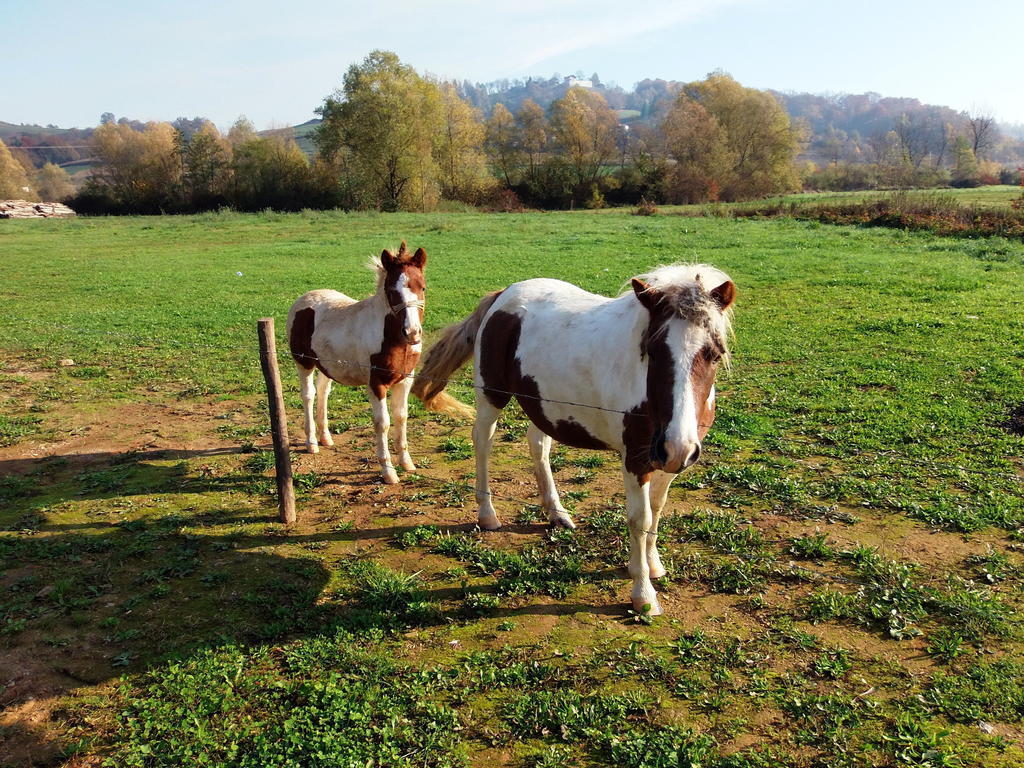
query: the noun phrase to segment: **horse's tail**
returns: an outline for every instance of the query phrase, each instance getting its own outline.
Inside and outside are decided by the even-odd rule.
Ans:
[[[420,399],[428,410],[446,412],[467,418],[474,415],[474,409],[453,398],[444,391],[451,375],[464,365],[473,354],[475,339],[485,316],[502,291],[496,291],[485,296],[479,303],[475,311],[464,320],[445,329],[441,337],[432,347],[427,354],[420,372],[416,375],[411,391]]]

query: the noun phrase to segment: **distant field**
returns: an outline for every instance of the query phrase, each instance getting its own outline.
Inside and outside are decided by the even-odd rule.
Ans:
[[[506,215],[321,213],[0,221],[0,669],[18,671],[0,679],[0,762],[153,766],[208,765],[574,766],[746,768],[912,766],[1011,767],[1024,764],[1024,461],[1024,244],[792,221],[638,216],[616,211]],[[660,541],[670,572],[659,587],[666,615],[648,624],[626,613],[621,475],[614,455],[558,449],[555,476],[580,530],[549,532],[541,523],[520,413],[499,423],[494,486],[507,527],[495,534],[474,533],[470,426],[414,409],[411,450],[421,469],[389,489],[376,484],[368,409],[362,392],[340,388],[330,403],[338,450],[294,455],[301,524],[286,532],[277,523],[254,321],[275,315],[280,336],[289,303],[306,289],[329,286],[363,297],[373,281],[361,262],[402,239],[428,250],[427,340],[472,310],[483,293],[527,277],[554,276],[612,296],[635,274],[667,261],[708,261],[727,271],[738,284],[733,367],[719,382],[719,412],[700,464],[674,484]],[[301,437],[293,371],[285,355],[282,362],[293,441]]]
[[[1014,185],[993,185],[974,188],[955,189],[948,188],[929,190],[908,190],[907,194],[912,197],[920,197],[932,195],[952,196],[964,205],[974,205],[990,207],[1004,207],[1009,206],[1010,201],[1022,195],[1022,187]],[[817,203],[835,200],[864,201],[884,198],[892,193],[881,191],[855,191],[853,192],[837,192],[803,193],[768,199],[762,202],[772,202],[776,201]]]

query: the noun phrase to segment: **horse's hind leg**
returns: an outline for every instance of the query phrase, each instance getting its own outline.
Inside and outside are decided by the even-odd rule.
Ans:
[[[492,448],[495,428],[501,409],[497,408],[478,392],[476,419],[472,430],[476,461],[476,477],[475,484],[478,507],[478,523],[481,528],[487,530],[495,530],[502,527],[494,509],[489,484],[489,459]]]
[[[332,380],[320,370],[316,382],[316,433],[321,444],[325,446],[333,446],[334,444],[328,425],[328,399],[332,384]]]
[[[391,387],[390,396],[390,406],[392,422],[396,430],[395,447],[399,464],[404,470],[411,471],[417,469],[408,451],[407,429],[408,407],[408,397],[413,381],[412,376],[401,379]]]
[[[307,450],[315,454],[319,451],[314,420],[314,404],[316,392],[314,380],[315,368],[306,368],[300,364],[297,364],[301,398],[303,407]]]
[[[667,499],[669,487],[676,475],[659,471],[655,471],[652,475],[649,492],[652,515],[652,522],[650,532],[646,540],[647,561],[651,578],[659,578],[665,575],[666,571],[662,563],[656,546],[657,542],[657,534],[660,517]]]
[[[550,452],[552,439],[537,427],[531,423],[527,431],[527,438],[543,507],[547,514],[549,520],[553,526],[560,526],[572,529],[576,527],[567,511],[562,507],[550,466]]]
[[[381,389],[379,398],[372,385],[369,389],[369,397],[371,404],[376,436],[376,455],[381,467],[382,479],[386,484],[395,484],[399,482],[397,474],[392,464],[388,441],[390,423],[387,405],[387,389]]]

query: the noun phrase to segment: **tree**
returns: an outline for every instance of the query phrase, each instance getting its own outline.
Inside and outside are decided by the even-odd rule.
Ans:
[[[720,155],[721,159],[728,158],[729,165],[716,170],[715,179],[721,189],[721,198],[727,200],[748,199],[799,189],[799,179],[794,160],[802,139],[802,127],[792,121],[777,99],[771,93],[744,87],[727,74],[715,72],[702,81],[690,83],[684,87],[677,101],[690,100],[699,104],[714,118],[724,135],[724,150]]]
[[[154,122],[145,124],[142,131],[137,131],[128,122],[102,124],[93,133],[93,149],[100,162],[93,176],[93,184],[106,189],[113,198],[131,210],[154,212],[168,207],[176,200],[181,174],[181,164],[178,150],[177,133],[170,124]]]
[[[204,208],[216,204],[216,198],[224,194],[227,190],[232,148],[230,142],[221,136],[215,125],[206,120],[189,138],[179,130],[178,141],[182,167],[182,183],[186,196],[194,208]]]
[[[537,168],[541,154],[547,147],[549,127],[544,111],[538,104],[531,99],[526,99],[522,104],[515,117],[518,129],[520,146],[528,160],[528,175],[531,180],[536,180]]]
[[[378,50],[369,54],[361,64],[351,66],[344,77],[342,88],[327,98],[317,111],[324,119],[314,132],[314,143],[328,162],[333,162],[340,154],[349,153],[357,176],[375,205],[387,210],[403,208],[430,208],[436,200],[438,171],[433,151],[435,138],[445,130],[441,96],[437,86],[421,77],[410,67],[401,63],[394,53]]]
[[[439,177],[442,195],[448,199],[476,203],[488,188],[493,185],[493,179],[487,169],[483,148],[484,130],[479,111],[469,105],[460,97],[453,83],[442,83],[439,87],[441,96],[443,129],[438,139],[435,154],[439,168]]]
[[[501,103],[497,103],[494,108],[485,126],[484,148],[493,166],[508,187],[513,186],[513,178],[521,156],[517,126],[513,114]]]
[[[0,199],[22,199],[31,198],[32,194],[26,170],[14,157],[4,142],[0,139]]]
[[[967,115],[967,123],[970,134],[971,148],[973,155],[979,160],[983,159],[995,143],[998,136],[998,131],[995,119],[992,115],[980,112]]]
[[[563,97],[552,104],[550,125],[555,140],[566,156],[574,171],[576,184],[582,188],[596,183],[600,176],[604,165],[615,156],[618,119],[601,94],[591,90],[572,86]]]
[[[52,163],[47,163],[38,171],[36,188],[41,199],[48,202],[62,202],[72,196],[75,192],[75,186],[67,172],[62,168]]]
[[[728,135],[717,119],[701,104],[682,94],[661,124],[666,150],[675,163],[670,172],[668,183],[670,196],[675,202],[694,203],[718,200],[723,187],[736,186],[734,177],[739,157],[729,145]]]
[[[246,210],[260,210],[267,207],[279,210],[300,210],[308,205],[307,200],[311,191],[311,178],[309,164],[305,154],[290,137],[275,133],[264,137],[256,136],[236,146],[233,153],[233,173],[231,193],[232,201],[236,207]]]
[[[974,153],[971,140],[961,135],[957,135],[954,140],[953,147],[953,152],[955,164],[952,177],[952,185],[956,187],[973,187],[979,184],[979,171],[977,159]]]
[[[257,137],[257,133],[253,124],[246,116],[243,115],[238,117],[229,130],[227,137],[229,143],[233,146],[237,146]]]

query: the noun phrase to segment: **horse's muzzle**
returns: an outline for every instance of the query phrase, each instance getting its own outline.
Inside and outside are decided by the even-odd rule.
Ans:
[[[693,465],[699,459],[701,452],[701,446],[699,442],[683,443],[670,455],[666,442],[666,429],[659,427],[654,434],[650,447],[650,459],[653,467],[673,475]]]

